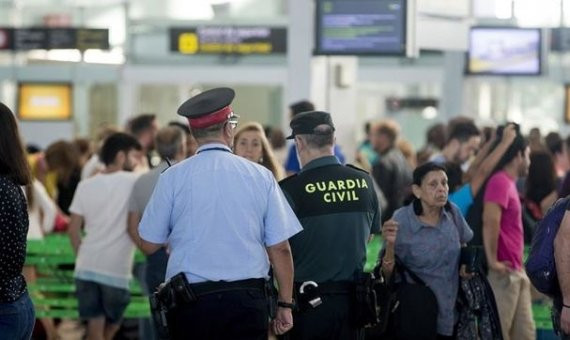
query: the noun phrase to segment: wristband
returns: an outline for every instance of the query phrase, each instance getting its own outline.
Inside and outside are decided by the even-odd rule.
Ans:
[[[285,308],[290,308],[288,309],[294,310],[296,306],[293,300],[293,303],[289,303],[281,301],[278,301],[277,303],[278,307]]]

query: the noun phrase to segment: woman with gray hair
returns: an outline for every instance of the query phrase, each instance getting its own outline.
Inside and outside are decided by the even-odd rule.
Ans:
[[[456,314],[455,309],[459,289],[460,261],[461,247],[473,237],[473,233],[457,207],[448,201],[448,189],[447,176],[444,167],[433,162],[429,162],[415,169],[413,176],[413,183],[412,188],[415,199],[412,203],[397,210],[391,219],[385,222],[383,226],[383,233],[385,242],[381,268],[384,276],[389,277],[393,274],[396,258],[427,285],[433,292],[437,301],[438,308],[437,323],[437,339],[453,339]],[[461,276],[465,277],[469,276],[462,267]],[[401,313],[414,312],[401,310]]]

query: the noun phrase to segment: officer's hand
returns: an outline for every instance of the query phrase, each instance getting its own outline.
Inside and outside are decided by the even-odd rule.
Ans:
[[[273,330],[276,335],[281,335],[287,332],[292,329],[293,325],[293,319],[291,309],[279,307],[275,318],[273,322]]]
[[[388,247],[389,246],[394,246],[396,240],[399,223],[394,220],[390,219],[383,224],[382,232],[382,236],[385,241],[386,241]]]
[[[564,307],[563,307],[561,312],[560,321],[560,327],[563,333],[566,334],[570,334],[570,308]]]

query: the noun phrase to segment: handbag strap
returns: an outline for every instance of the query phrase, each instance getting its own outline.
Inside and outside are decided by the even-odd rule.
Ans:
[[[396,268],[397,268],[403,273],[407,273],[412,279],[414,281],[419,284],[426,286],[428,286],[427,285],[424,280],[423,280],[416,274],[412,271],[400,260],[398,256],[395,256],[395,260]],[[402,275],[403,280],[406,280],[404,275]]]

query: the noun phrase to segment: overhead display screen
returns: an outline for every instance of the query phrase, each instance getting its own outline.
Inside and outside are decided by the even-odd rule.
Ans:
[[[316,23],[316,43],[315,54],[320,55],[404,55],[406,51],[406,0],[317,0]]]
[[[199,27],[177,28],[170,28],[170,51],[189,55],[204,54],[226,54],[249,55],[259,55],[282,54],[286,53],[286,46],[287,32],[286,28],[259,26],[247,27],[243,26],[203,26]]]
[[[18,113],[18,117],[22,120],[54,121],[69,120],[72,115],[72,103],[71,99],[72,93],[71,85],[67,83],[19,83]]]
[[[541,72],[541,29],[493,27],[475,27],[471,29],[468,56],[467,69],[467,73],[471,74],[492,75],[539,75]]]
[[[38,49],[76,49],[80,50],[95,49],[107,50],[110,49],[109,36],[109,29],[83,28],[15,28],[0,27],[0,50],[7,50],[24,51]]]

